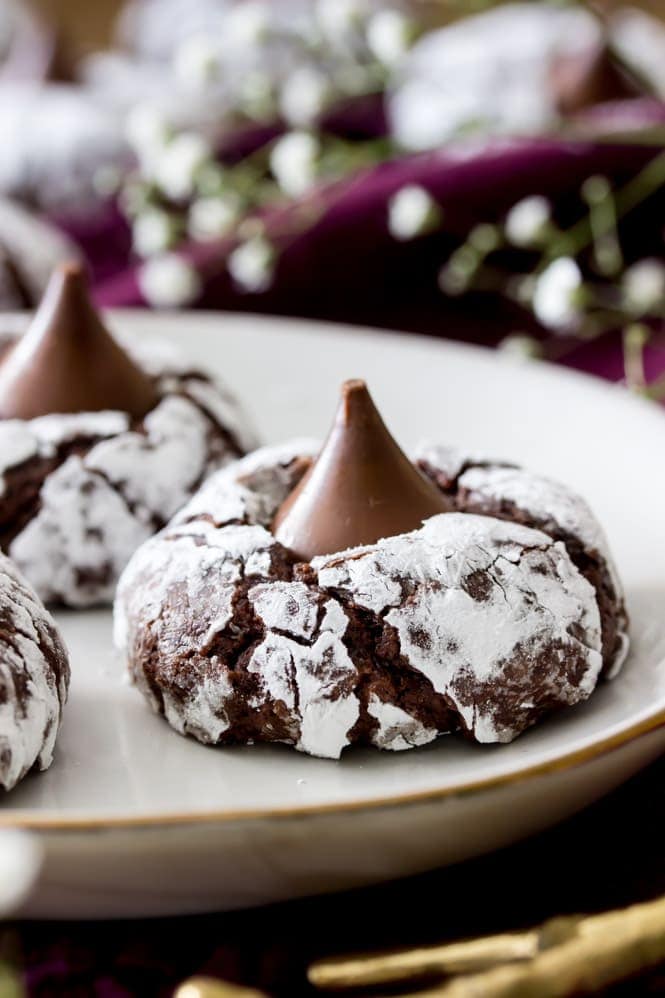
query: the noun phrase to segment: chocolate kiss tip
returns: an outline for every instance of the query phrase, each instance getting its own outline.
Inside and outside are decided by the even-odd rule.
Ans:
[[[357,418],[372,412],[376,412],[374,404],[365,381],[361,379],[350,379],[343,382],[341,390],[341,398],[336,417],[347,421],[352,418]]]
[[[316,461],[279,509],[273,522],[275,538],[306,562],[317,555],[331,554],[417,529],[425,519],[448,510],[448,504],[440,492],[406,457],[388,431],[370,396],[364,381],[358,379],[343,382],[339,407],[331,430]]]
[[[71,413],[116,410],[127,412],[132,418],[141,418],[157,404],[158,397],[151,379],[131,360],[106,329],[90,300],[85,267],[73,259],[58,266],[53,273],[44,296],[27,332],[6,355],[0,364],[0,418],[30,419],[54,413]]]
[[[79,278],[83,277],[85,273],[85,269],[82,263],[78,260],[74,259],[63,261],[63,262],[56,267],[54,273],[61,273],[67,277],[75,277]]]
[[[366,383],[363,379],[349,379],[342,383],[342,397],[347,398],[353,395],[363,394],[369,397],[369,394]]]

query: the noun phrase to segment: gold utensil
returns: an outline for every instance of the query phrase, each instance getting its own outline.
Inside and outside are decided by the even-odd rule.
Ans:
[[[381,954],[325,959],[312,964],[308,971],[309,982],[319,989],[337,991],[347,989],[373,987],[384,984],[397,984],[417,979],[446,976],[475,972],[502,963],[533,958],[538,953],[539,937],[538,929],[519,934],[503,934],[449,944],[432,946]]]
[[[175,992],[174,998],[268,998],[263,992],[208,977],[199,976],[190,978],[182,983]]]
[[[533,930],[523,933],[497,935],[450,944],[384,954],[320,960],[309,969],[309,981],[320,989],[356,992],[370,986],[410,984],[438,978],[439,982],[428,989],[417,991],[417,998],[559,998],[573,994],[592,993],[665,961],[665,902],[664,898],[589,917],[573,916],[554,919]],[[416,998],[414,993],[403,998]]]

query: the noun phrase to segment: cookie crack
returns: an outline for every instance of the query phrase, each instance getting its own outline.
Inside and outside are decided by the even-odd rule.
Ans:
[[[222,424],[208,406],[202,401],[189,394],[187,390],[187,381],[195,381],[203,385],[213,387],[230,405],[233,401],[223,390],[219,385],[215,384],[200,374],[193,373],[186,376],[181,376],[183,382],[178,390],[171,393],[185,399],[199,409],[219,435],[230,451],[237,457],[244,453],[241,443],[228,427]]]

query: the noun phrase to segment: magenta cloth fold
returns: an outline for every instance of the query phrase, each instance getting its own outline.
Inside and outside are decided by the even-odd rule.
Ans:
[[[247,294],[235,286],[226,270],[226,259],[236,244],[230,239],[213,243],[184,245],[180,251],[199,273],[204,288],[196,305],[206,308],[274,313],[413,331],[493,345],[513,331],[537,335],[560,361],[614,379],[622,377],[621,338],[617,331],[591,344],[564,344],[538,325],[531,315],[499,295],[475,294],[449,299],[439,290],[438,273],[451,252],[477,223],[498,221],[515,202],[530,194],[544,194],[552,201],[560,219],[574,221],[580,187],[589,176],[601,174],[619,189],[663,151],[650,140],[551,138],[468,142],[447,150],[398,158],[317,191],[301,202],[271,209],[263,215],[267,234],[280,250],[272,285],[262,293]],[[125,257],[125,266],[119,266],[120,254],[109,260],[111,246],[129,242],[126,225],[118,216],[104,235],[104,227],[83,239],[96,271],[96,300],[105,307],[145,306],[140,286],[139,264]],[[387,225],[389,199],[407,183],[423,186],[442,208],[442,224],[427,236],[403,242],[391,237]],[[662,254],[665,187],[661,186],[622,221],[621,232],[628,261]],[[647,357],[651,376],[665,371],[665,353],[661,330],[656,330]],[[315,220],[305,226],[299,221],[306,206]],[[525,263],[516,252],[514,266]]]

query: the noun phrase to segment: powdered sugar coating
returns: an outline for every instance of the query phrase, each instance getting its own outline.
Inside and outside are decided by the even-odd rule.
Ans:
[[[452,513],[431,517],[418,531],[383,540],[370,547],[312,561],[321,586],[349,596],[355,604],[371,610],[397,629],[402,653],[411,667],[423,672],[435,690],[452,700],[466,728],[480,742],[510,741],[528,724],[534,679],[532,666],[546,654],[551,670],[546,682],[557,701],[570,704],[586,698],[594,688],[602,665],[599,614],[592,587],[573,566],[562,544],[534,530],[486,517]],[[516,659],[527,652],[530,665],[516,674],[514,666]],[[510,686],[511,711],[505,711],[505,687]],[[569,667],[575,662],[574,679]]]
[[[471,500],[484,499],[506,500],[534,514],[545,526],[548,522],[569,533],[574,534],[588,547],[601,552],[607,560],[608,566],[612,564],[604,532],[585,500],[560,483],[520,468],[490,467],[474,467],[467,470],[459,478],[458,485]]]
[[[144,627],[158,621],[168,627],[173,614],[173,624],[177,625],[178,615],[189,610],[196,616],[196,627],[178,637],[178,646],[190,654],[204,654],[217,635],[223,632],[231,621],[236,586],[246,574],[268,578],[270,571],[269,553],[275,543],[268,531],[258,525],[245,527],[232,525],[220,529],[205,521],[168,527],[137,550],[118,582],[115,606],[114,630],[116,645],[126,647],[132,630],[139,622]],[[169,593],[177,593],[177,603],[165,607],[165,599]],[[141,606],[134,602],[134,594],[138,589],[144,593],[144,601]]]
[[[98,439],[102,440],[129,431],[130,421],[126,413],[114,411],[102,411],[87,413],[65,414],[53,414],[36,418],[28,422],[17,421],[24,427],[24,431],[32,435],[40,454],[49,456],[55,453],[60,445],[84,438]],[[0,423],[0,434],[6,424]]]
[[[428,442],[423,442],[416,450],[414,461],[423,462],[435,468],[443,477],[445,481],[452,484],[457,481],[466,467],[492,464],[506,467],[503,463],[491,460],[487,455],[476,452],[466,452],[456,447]]]
[[[491,459],[486,455],[465,452],[453,447],[425,444],[416,449],[415,459],[431,466],[440,472],[472,501],[493,500],[512,503],[533,515],[547,532],[554,527],[578,537],[585,546],[600,551],[611,565],[611,558],[604,532],[586,501],[562,483],[517,466]]]
[[[4,475],[7,470],[20,465],[39,453],[39,443],[33,434],[22,420],[9,420],[0,425],[0,429],[4,431],[0,435],[0,441],[2,445],[0,449],[0,475]],[[0,487],[4,492],[5,484],[2,480]]]
[[[173,395],[165,397],[144,419],[142,432],[129,431],[102,441],[94,446],[85,457],[85,467],[102,475],[125,499],[137,518],[149,524],[154,519],[166,522],[188,498],[208,468],[209,456],[209,423],[205,416],[189,399]]]
[[[320,445],[318,441],[302,438],[279,445],[260,448],[209,478],[201,488],[174,518],[174,523],[181,523],[204,516],[218,526],[233,522],[248,522],[269,525],[276,511],[296,482],[293,471],[294,462],[310,461],[317,453]]]
[[[628,619],[625,611],[623,590],[604,531],[585,499],[560,482],[508,463],[461,451],[455,448],[429,444],[420,446],[415,459],[451,497],[454,508],[467,512],[477,512],[523,521],[566,543],[571,549],[582,550],[584,561],[594,565],[593,582],[599,592],[599,598],[611,603],[613,610],[611,622],[605,621],[604,653],[607,660],[606,669],[609,674],[617,675],[629,650]]]
[[[422,745],[459,726],[481,742],[509,741],[547,712],[588,698],[603,666],[600,613],[594,587],[575,566],[563,542],[527,525],[457,511],[432,517],[418,530],[299,566],[268,530],[277,508],[301,478],[318,448],[314,441],[295,441],[257,451],[214,474],[165,529],[136,552],[120,581],[115,609],[116,641],[126,656],[133,679],[176,729],[210,743],[283,741],[314,755],[337,759],[346,745],[361,741],[394,751]],[[464,471],[465,461],[454,459],[452,479]]]
[[[43,599],[80,607],[111,600],[119,574],[138,545],[165,523],[188,500],[208,474],[237,457],[245,447],[253,445],[253,434],[239,407],[223,388],[203,375],[193,373],[184,360],[171,350],[156,351],[158,362],[145,343],[137,348],[124,344],[140,363],[146,355],[161,399],[141,422],[132,423],[126,413],[113,411],[70,414],[54,414],[27,421],[0,421],[0,472],[2,476],[0,515],[4,532],[3,546],[32,582]],[[21,499],[21,483],[32,476],[37,480],[34,492]]]
[[[242,412],[234,398],[225,391],[220,385],[198,378],[186,378],[183,386],[189,397],[219,425],[224,427],[234,438],[242,451],[250,450],[256,446],[256,438],[253,430],[248,424],[246,415]]]
[[[247,670],[259,677],[260,691],[253,703],[258,707],[267,697],[283,702],[293,717],[295,747],[304,752],[328,758],[338,758],[343,748],[349,744],[349,733],[360,715],[360,703],[354,691],[358,673],[342,640],[349,622],[341,607],[333,600],[323,601],[309,587],[299,582],[271,582],[252,588],[247,596],[267,631],[264,641],[253,651]]]
[[[0,554],[0,789],[9,790],[35,765],[44,771],[51,763],[69,683],[69,667],[67,654],[55,624],[31,588],[8,558]]]
[[[427,727],[395,704],[384,702],[374,695],[370,695],[366,709],[370,716],[376,719],[378,725],[372,736],[372,743],[379,749],[394,751],[402,751],[427,744],[433,741],[438,737],[439,733],[435,728]]]
[[[41,489],[39,510],[12,542],[9,549],[11,557],[30,580],[44,601],[64,600],[74,607],[112,599],[117,577],[133,552],[151,533],[150,527],[132,514],[123,498],[102,476],[87,468],[83,459],[72,455],[46,479]]]

